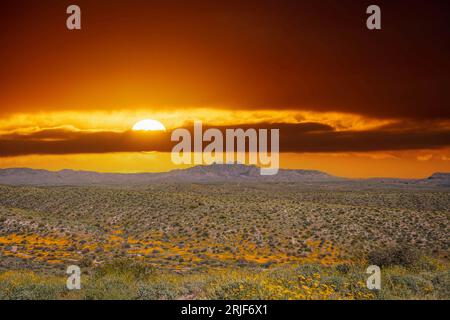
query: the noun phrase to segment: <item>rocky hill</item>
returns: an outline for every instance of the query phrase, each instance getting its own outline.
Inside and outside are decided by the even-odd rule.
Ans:
[[[207,166],[197,166],[186,169],[175,170],[163,173],[132,173],[128,174],[118,173],[103,173],[87,171],[62,170],[57,172],[52,171],[23,168],[0,169],[0,184],[15,185],[89,185],[96,184],[100,185],[117,184],[148,184],[156,182],[213,182],[228,181],[232,182],[249,181],[276,181],[280,182],[313,181],[326,181],[337,180],[337,178],[319,171],[309,170],[291,170],[281,169],[276,176],[261,176],[259,167],[254,166],[250,166],[239,164],[214,164]]]

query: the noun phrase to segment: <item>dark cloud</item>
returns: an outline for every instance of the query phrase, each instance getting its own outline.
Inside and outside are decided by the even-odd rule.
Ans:
[[[51,139],[41,137],[48,137],[48,132],[36,132],[35,134],[21,135],[9,135],[4,139],[0,137],[0,156],[12,156],[32,154],[62,154],[85,153],[131,152],[148,151],[170,151],[170,134],[166,133],[154,133],[150,134],[135,132],[124,132],[120,133],[114,132],[79,132],[53,131],[51,135]]]
[[[36,1],[4,0],[0,12],[0,68],[2,72],[0,87],[2,99],[0,114],[19,112],[113,109],[121,109],[136,105],[145,105],[157,110],[204,106],[218,106],[234,109],[288,109],[349,112],[383,118],[450,119],[449,77],[450,73],[450,1],[390,0],[375,1],[382,9],[382,31],[368,31],[365,26],[365,10],[372,1],[336,0],[281,1],[239,0],[217,1],[78,0],[83,16],[83,29],[79,33],[65,30],[65,9],[69,2],[49,0]]]
[[[394,130],[388,127],[363,131],[336,131],[331,127],[318,123],[285,124],[281,123],[263,123],[255,125],[246,125],[218,127],[223,133],[227,129],[241,128],[245,130],[250,128],[261,129],[280,129],[280,152],[349,152],[409,150],[441,148],[450,146],[450,129],[438,126],[418,130],[409,128],[399,129],[400,125]],[[153,151],[170,152],[175,143],[170,141],[171,132],[164,133],[160,132],[149,133],[126,131],[128,132],[72,132],[54,129],[42,131],[31,134],[12,134],[0,136],[0,157],[34,154],[63,154],[86,153],[133,152]],[[193,127],[186,127],[192,133]],[[205,126],[202,130],[206,130],[210,127]]]

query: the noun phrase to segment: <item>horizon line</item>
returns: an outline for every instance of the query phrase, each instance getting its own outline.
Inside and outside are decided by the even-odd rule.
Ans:
[[[42,168],[20,167],[12,167],[0,168],[0,171],[9,170],[23,170],[23,169],[39,171],[44,171],[53,173],[57,173],[65,171],[82,172],[94,173],[101,174],[118,174],[122,175],[145,174],[158,174],[174,172],[175,171],[186,170],[197,167],[207,167],[215,165],[239,165],[247,167],[252,167],[261,168],[256,165],[250,165],[239,163],[214,163],[212,164],[203,164],[195,165],[184,168],[175,168],[170,170],[154,172],[144,171],[128,172],[106,171],[105,172],[92,170],[86,170],[65,168],[58,170],[51,170]],[[279,170],[290,171],[301,171],[318,172],[326,174],[332,177],[350,180],[362,180],[385,179],[410,180],[410,181],[426,179],[434,175],[439,174],[450,174],[450,172],[437,171],[427,176],[420,178],[412,178],[390,177],[376,176],[378,177],[354,177],[336,176],[329,173],[325,171],[314,169],[304,169],[298,168],[294,169],[288,168],[279,168]]]

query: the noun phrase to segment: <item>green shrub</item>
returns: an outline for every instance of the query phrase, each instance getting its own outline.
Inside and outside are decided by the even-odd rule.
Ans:
[[[23,273],[17,272],[8,272],[7,276],[2,277],[0,284],[0,300],[56,300],[65,291],[65,283],[36,277],[33,273],[27,272]]]
[[[368,256],[368,263],[382,267],[394,266],[394,265],[406,267],[411,267],[419,262],[420,255],[417,251],[409,246],[397,246],[388,248],[384,249],[379,249],[371,252]]]
[[[401,275],[393,274],[391,275],[387,274],[382,284],[382,291],[384,291],[384,298],[403,299],[413,299],[419,297],[424,297],[428,294],[431,294],[434,290],[432,283],[428,281],[419,275],[408,275],[410,274]]]
[[[126,258],[119,258],[106,263],[95,270],[94,277],[100,278],[106,275],[120,275],[135,279],[136,280],[142,280],[147,278],[155,272],[154,268],[138,261]]]
[[[176,298],[178,294],[178,291],[176,286],[170,283],[166,282],[160,282],[156,283],[141,283],[138,287],[138,300],[172,300]]]
[[[347,274],[351,270],[351,266],[348,264],[340,264],[335,267],[337,271],[343,274]]]
[[[306,265],[301,265],[296,268],[296,272],[298,275],[302,275],[306,277],[311,276],[314,274],[320,273],[322,268],[320,265],[316,264],[304,264]]]
[[[437,294],[437,297],[441,299],[450,299],[450,270],[446,271],[434,276],[431,281],[434,287]]]
[[[122,276],[112,275],[106,275],[102,277],[90,279],[87,283],[83,285],[82,292],[84,296],[84,299],[91,300],[133,300],[137,299],[139,295],[138,290],[135,283],[132,279]]]
[[[216,285],[212,292],[208,298],[216,300],[234,300],[251,299],[249,300],[257,299],[261,299],[261,293],[263,289],[259,283],[243,279],[241,280],[231,280],[221,284]]]

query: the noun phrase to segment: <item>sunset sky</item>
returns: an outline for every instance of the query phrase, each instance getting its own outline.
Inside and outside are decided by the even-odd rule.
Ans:
[[[178,168],[170,161],[170,131],[179,127],[191,127],[194,120],[202,120],[207,126],[224,127],[280,128],[281,167],[287,168],[315,169],[346,177],[425,177],[437,171],[450,171],[450,1],[356,1],[352,0],[316,1],[188,1],[113,0],[39,1],[7,0],[0,3],[0,168],[26,167],[56,170],[67,168],[74,169],[123,172],[162,171]],[[82,31],[69,31],[66,27],[66,7],[77,3],[82,9]],[[366,6],[377,3],[382,9],[382,30],[371,31],[366,28]],[[166,126],[167,132],[132,132],[133,124],[144,119],[156,119]]]

